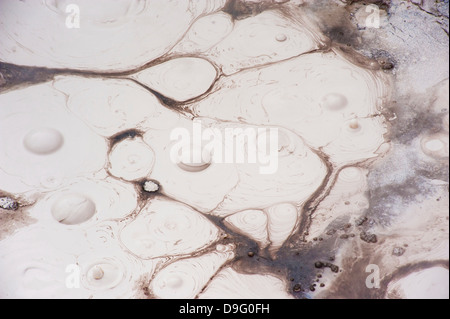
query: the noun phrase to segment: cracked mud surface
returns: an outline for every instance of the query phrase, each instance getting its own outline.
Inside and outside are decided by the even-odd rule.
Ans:
[[[448,1],[339,1],[335,0],[249,1],[120,1],[108,6],[105,1],[4,1],[0,1],[0,242],[0,297],[5,298],[448,298],[449,236],[448,205],[449,164]],[[238,161],[231,163],[202,162],[197,164],[171,161],[171,133],[175,127],[195,134],[195,123],[225,135],[228,129],[278,129],[277,168],[272,174],[262,174],[257,165]],[[67,4],[79,5],[80,28],[68,28],[65,24]],[[368,27],[369,9],[378,8],[379,28]]]

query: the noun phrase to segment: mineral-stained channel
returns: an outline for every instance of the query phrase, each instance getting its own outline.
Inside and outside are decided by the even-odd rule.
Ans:
[[[229,0],[195,1],[122,0],[113,2],[79,0],[33,1],[4,0],[0,4],[0,298],[449,298],[449,245],[449,162],[448,1]],[[194,137],[189,146],[195,147],[198,132],[224,137],[230,132],[243,132],[241,153],[221,141],[203,149],[199,162],[181,156],[174,162],[174,134],[182,132]]]

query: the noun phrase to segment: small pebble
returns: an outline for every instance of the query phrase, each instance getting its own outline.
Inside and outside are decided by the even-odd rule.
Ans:
[[[392,255],[397,256],[402,256],[404,254],[405,250],[404,248],[400,247],[395,247],[392,252]]]
[[[103,278],[104,274],[104,273],[103,269],[99,266],[98,265],[94,267],[92,271],[92,275],[95,280],[99,280]]]
[[[390,70],[394,68],[394,64],[392,62],[386,61],[381,61],[380,64],[381,64],[381,68],[384,70]]]
[[[146,181],[144,184],[143,189],[147,192],[154,193],[158,191],[159,189],[159,185],[156,183],[152,181]]]
[[[335,229],[331,229],[327,231],[326,234],[328,235],[332,235],[337,231]]]
[[[0,197],[0,208],[7,210],[17,210],[19,206],[18,202],[8,197]]]
[[[365,233],[367,232],[363,232],[360,234],[360,238],[364,241],[368,243],[377,243],[377,236],[375,234]]]
[[[321,268],[325,265],[321,262],[319,261],[315,263],[315,267],[317,268]]]
[[[362,217],[358,218],[355,222],[356,225],[359,226],[363,225],[368,219],[367,217]]]
[[[339,267],[335,265],[331,265],[330,267],[331,271],[336,273],[339,272]]]
[[[276,37],[276,39],[277,41],[282,42],[286,41],[287,37],[285,34],[278,34]]]

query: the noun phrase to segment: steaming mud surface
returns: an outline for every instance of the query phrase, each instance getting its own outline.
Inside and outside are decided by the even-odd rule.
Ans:
[[[299,1],[151,1],[19,1],[7,0],[0,2],[0,244],[0,298],[448,298],[449,244],[448,198],[449,164],[448,1]],[[262,174],[257,164],[204,162],[194,164],[171,160],[171,133],[175,127],[194,134],[196,122],[205,130],[278,128],[277,169],[271,174]],[[80,27],[67,27],[67,5],[78,5]]]

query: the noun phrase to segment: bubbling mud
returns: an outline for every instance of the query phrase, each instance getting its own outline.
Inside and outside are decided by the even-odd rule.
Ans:
[[[223,264],[234,257],[233,248],[232,244],[227,246],[218,245],[215,251],[198,257],[187,259],[183,259],[170,264],[156,274],[150,284],[150,290],[156,297],[165,299],[172,298],[183,299],[196,297],[203,289],[207,284],[212,276],[214,276]]]
[[[167,97],[180,102],[192,99],[201,95],[206,92],[216,79],[217,73],[213,65],[206,60],[197,58],[177,58],[157,65],[144,70],[134,75],[133,78],[149,87]]]
[[[144,208],[137,217],[122,229],[120,236],[122,243],[134,254],[144,259],[148,259],[165,256],[182,255],[190,254],[205,248],[218,239],[218,229],[205,218],[189,207],[180,204],[165,200],[157,199]]]
[[[285,290],[283,281],[274,276],[253,274],[240,274],[230,268],[225,268],[216,276],[205,291],[198,297],[201,299],[230,299],[228,298],[239,299],[247,298],[254,299],[288,299],[292,298]],[[266,287],[270,287],[272,289],[267,289]]]
[[[119,265],[107,261],[103,261],[94,265],[87,271],[85,279],[88,286],[97,289],[111,289],[117,286],[122,279],[123,275],[123,271]]]
[[[112,150],[109,158],[110,166],[111,164],[110,172],[113,176],[124,179],[129,181],[143,178],[149,175],[152,169],[154,158],[153,150],[140,139],[133,139],[131,140],[127,139],[115,145]]]
[[[196,1],[100,1],[72,0],[21,1],[5,0],[0,5],[0,188],[0,298],[360,298],[448,298],[448,204],[449,112],[448,73],[440,66],[448,51],[448,15],[441,14],[442,4],[419,4],[396,0],[378,7],[379,25],[374,27],[365,2],[329,0],[311,1],[232,0]],[[195,123],[224,137],[227,130],[252,131],[277,160],[271,163],[263,149],[251,155],[252,140],[249,136],[229,161],[215,161],[219,148],[208,148],[200,161],[173,160],[174,128],[193,137],[190,147],[197,143]],[[260,165],[277,163],[268,174],[261,174]],[[367,284],[368,266],[380,276]],[[231,150],[225,140],[213,140],[221,150]],[[236,160],[256,156],[267,163]],[[270,130],[276,130],[277,141],[269,139]]]
[[[448,282],[449,270],[442,267],[433,267],[424,270],[418,271],[398,280],[391,282],[388,286],[387,297],[393,299],[439,299],[448,292],[449,288]]]
[[[239,212],[227,217],[225,220],[226,225],[232,229],[245,235],[259,243],[260,247],[263,249],[270,244],[267,227],[268,223],[268,219],[267,215],[264,211],[258,210],[248,210]]]
[[[57,199],[52,206],[51,210],[53,215],[54,219],[61,223],[70,225],[77,224],[81,223],[91,218],[95,214],[96,208],[94,202],[89,198],[79,194],[67,194]]]
[[[46,128],[40,128],[30,131],[24,138],[24,145],[31,153],[46,155],[57,151],[62,146],[63,142],[63,137],[60,132],[54,129]]]
[[[66,1],[18,2],[9,0],[2,3],[1,18],[3,22],[0,32],[4,35],[1,46],[2,61],[19,65],[23,65],[103,71],[129,70],[140,66],[164,54],[186,31],[191,23],[199,16],[216,11],[224,4],[225,0],[217,0],[200,3],[196,5],[190,1],[162,5],[157,1],[135,1],[119,0],[111,4],[106,1],[89,2],[84,0]],[[76,5],[75,15],[79,12],[80,26],[71,23],[66,11],[68,4]],[[27,24],[17,24],[14,19],[18,16],[28,16]],[[40,27],[45,20],[45,28]],[[51,43],[51,48],[47,45]]]

